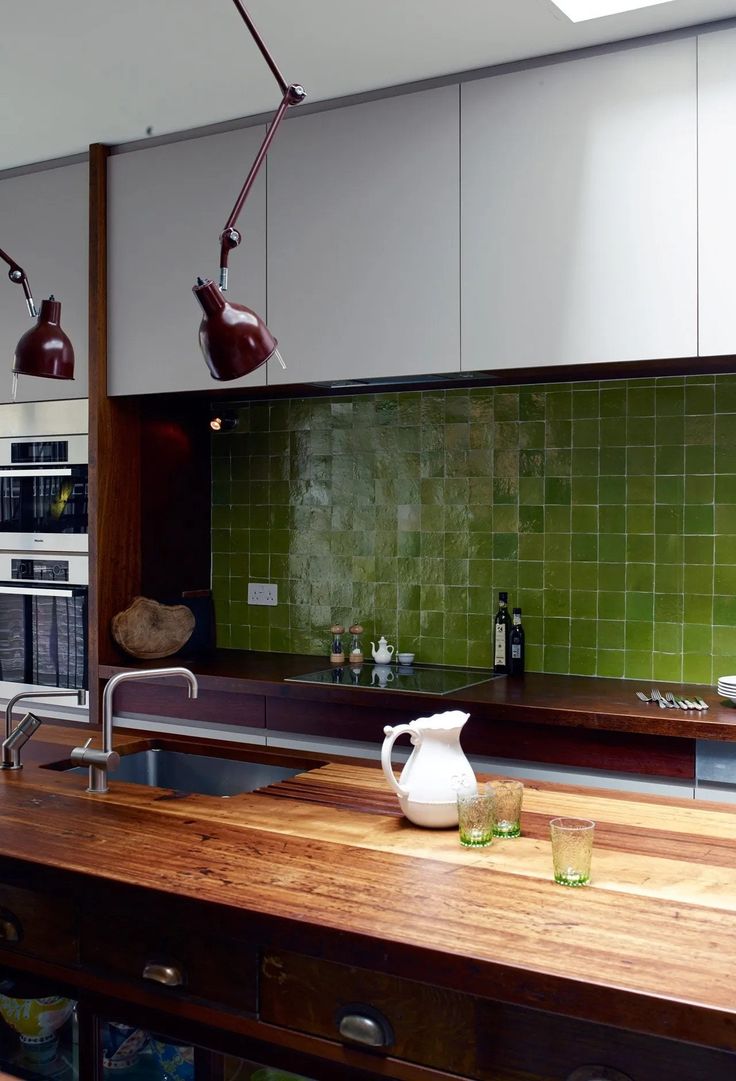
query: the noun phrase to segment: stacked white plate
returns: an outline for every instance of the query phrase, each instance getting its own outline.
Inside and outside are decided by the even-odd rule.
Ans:
[[[718,693],[722,696],[736,701],[736,675],[719,677],[717,685]]]

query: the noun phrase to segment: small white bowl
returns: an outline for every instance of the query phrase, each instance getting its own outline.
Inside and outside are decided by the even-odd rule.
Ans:
[[[398,660],[400,664],[405,665],[410,665],[414,662],[415,653],[403,652],[397,654]]]

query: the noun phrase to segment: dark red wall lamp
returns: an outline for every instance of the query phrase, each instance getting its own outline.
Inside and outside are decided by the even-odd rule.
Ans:
[[[13,372],[13,401],[19,374],[58,379],[74,379],[74,351],[70,340],[61,327],[60,322],[61,303],[52,295],[41,302],[41,312],[37,311],[25,271],[0,248],[0,257],[10,268],[8,274],[10,281],[22,286],[31,318],[37,318],[37,324],[22,335],[15,349]]]
[[[249,374],[273,356],[286,369],[285,364],[277,348],[277,342],[262,319],[253,311],[245,306],[227,301],[223,294],[228,288],[228,260],[230,251],[241,243],[242,237],[235,224],[287,109],[304,101],[307,93],[300,84],[287,84],[240,0],[232,0],[276,80],[283,96],[220,237],[220,274],[219,287],[213,280],[198,278],[193,291],[204,312],[199,331],[200,346],[212,377],[218,380],[231,380]]]

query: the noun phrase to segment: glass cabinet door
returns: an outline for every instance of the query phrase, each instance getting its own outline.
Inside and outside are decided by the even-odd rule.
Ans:
[[[216,1052],[183,1043],[143,1029],[114,1022],[105,1022],[102,1027],[103,1064],[105,1081],[113,1081],[117,1078],[127,1081],[315,1081],[315,1079],[229,1054]]]
[[[70,1081],[79,1081],[78,1050],[78,1032],[76,1020],[76,1002],[71,998],[55,993],[48,987],[36,988],[32,996],[29,989],[19,985],[0,995],[0,1081],[7,1079]]]

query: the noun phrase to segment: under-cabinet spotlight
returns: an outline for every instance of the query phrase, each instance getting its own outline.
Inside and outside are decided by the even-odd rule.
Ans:
[[[282,100],[267,130],[266,134],[220,237],[220,265],[219,286],[210,279],[198,278],[193,292],[204,312],[199,331],[200,346],[213,379],[230,380],[249,374],[273,356],[286,369],[285,364],[277,348],[277,342],[262,319],[253,311],[245,306],[227,301],[223,295],[228,285],[228,253],[240,244],[242,237],[235,224],[279,126],[290,106],[300,104],[307,95],[302,85],[286,82],[255,27],[241,0],[232,0],[278,84],[282,94]]]
[[[212,416],[209,423],[212,430],[216,432],[226,432],[231,431],[237,427],[238,423],[237,415],[231,412],[222,412]]]

